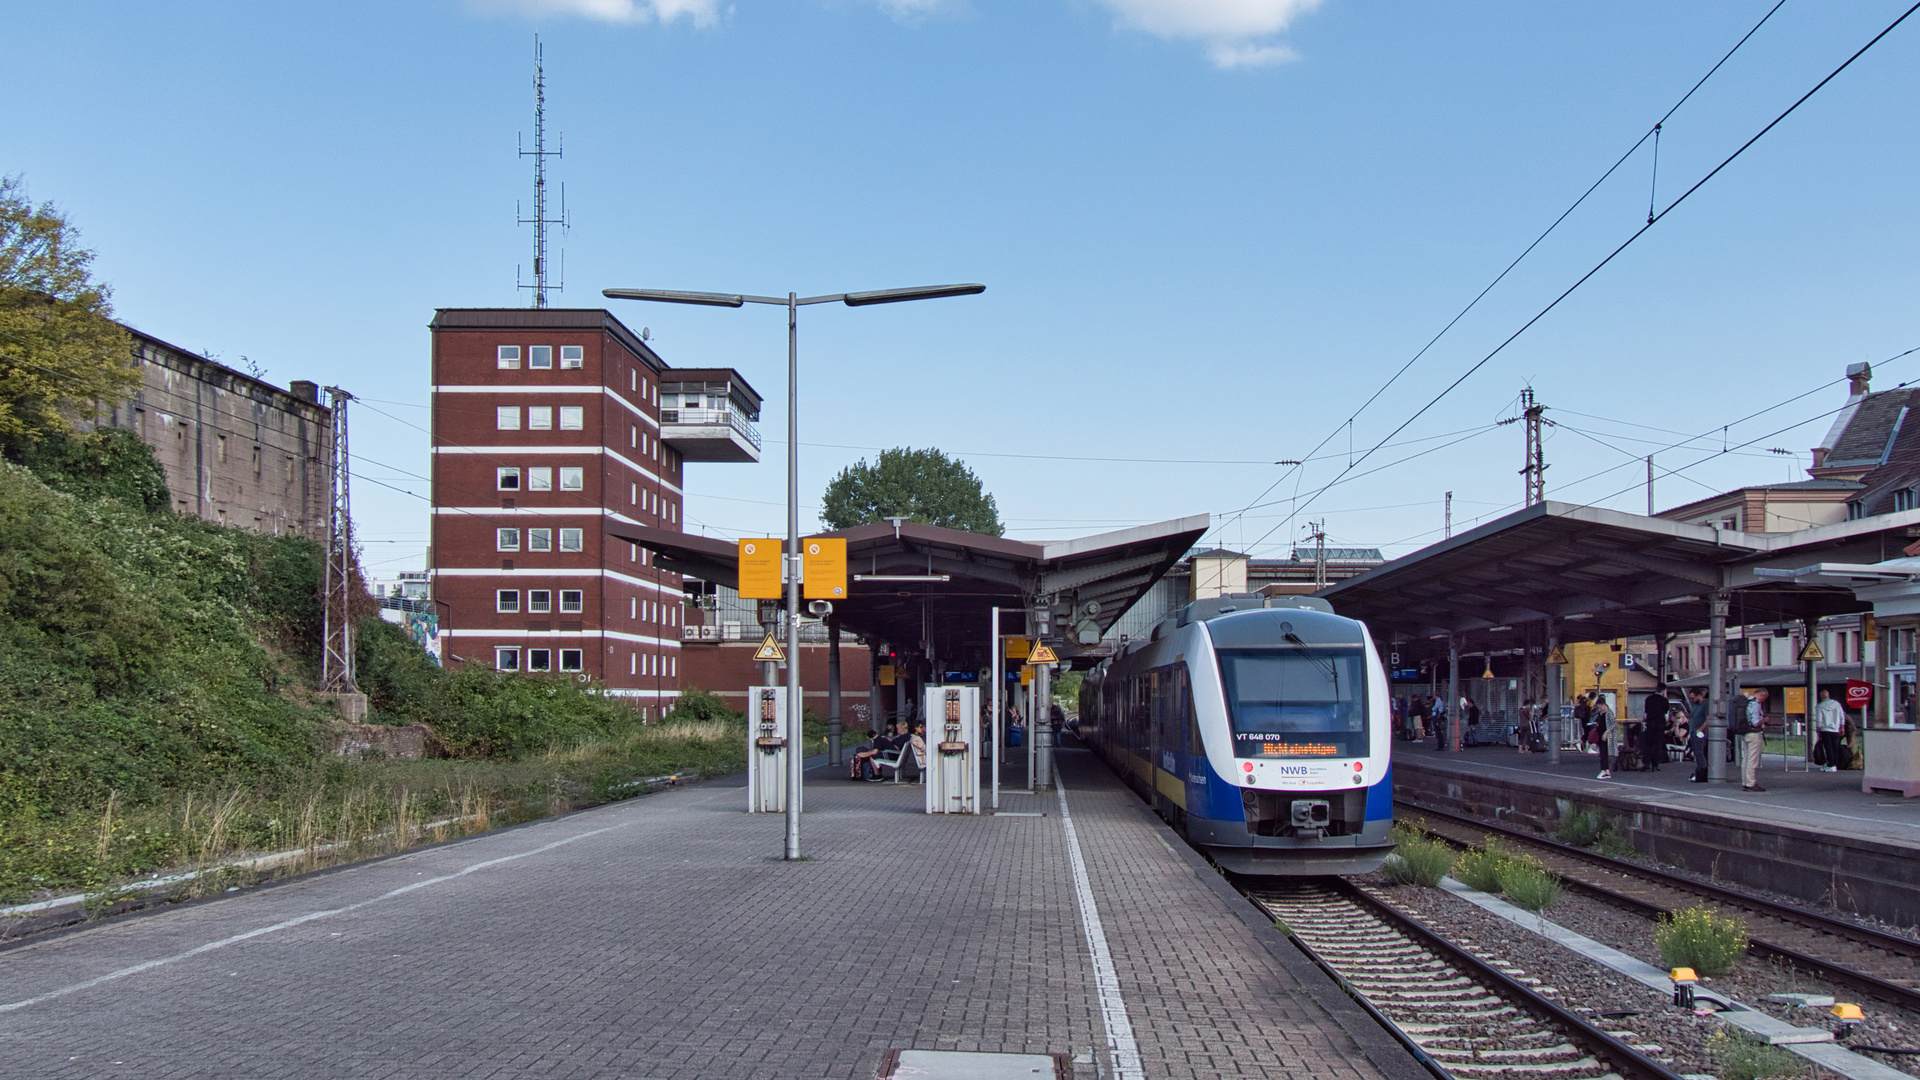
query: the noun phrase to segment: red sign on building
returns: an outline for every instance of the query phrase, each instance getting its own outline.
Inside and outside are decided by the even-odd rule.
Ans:
[[[1850,679],[1846,681],[1845,694],[1845,705],[1850,708],[1865,708],[1870,704],[1873,694],[1873,687],[1871,683],[1859,680]]]

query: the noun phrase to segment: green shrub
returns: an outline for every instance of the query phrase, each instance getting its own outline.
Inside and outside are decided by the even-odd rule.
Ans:
[[[1600,837],[1607,824],[1605,817],[1597,808],[1586,806],[1575,806],[1562,816],[1556,831],[1556,838],[1562,842],[1583,847],[1589,846]]]
[[[1454,862],[1453,876],[1470,887],[1483,892],[1498,893],[1500,889],[1498,874],[1499,866],[1511,855],[1500,844],[1496,838],[1489,837],[1481,849],[1467,851]]]
[[[1541,912],[1555,904],[1564,893],[1560,879],[1537,860],[1516,856],[1497,863],[1494,872],[1501,893],[1514,904],[1529,911]]]
[[[668,723],[718,721],[739,721],[745,719],[742,714],[729,708],[717,695],[697,687],[686,686],[664,719]]]
[[[1715,1075],[1722,1080],[1765,1080],[1806,1075],[1810,1069],[1808,1063],[1790,1052],[1723,1029],[1709,1036],[1707,1048],[1715,1069]]]
[[[1722,915],[1706,905],[1694,905],[1663,916],[1658,920],[1655,931],[1656,946],[1666,967],[1690,967],[1702,976],[1712,977],[1725,974],[1740,960],[1747,947],[1747,934],[1744,921],[1734,916]]]
[[[1425,887],[1435,887],[1451,872],[1454,862],[1454,852],[1445,842],[1436,839],[1416,838],[1402,841],[1396,851],[1387,857],[1383,869],[1390,880],[1400,884],[1415,884]]]
[[[1645,859],[1644,855],[1636,848],[1628,835],[1620,830],[1618,824],[1609,824],[1593,844],[1593,850],[1597,853],[1611,858],[1622,859]]]
[[[170,497],[164,471],[150,447],[132,430],[102,426],[84,435],[60,433],[45,436],[38,441],[10,446],[8,456],[31,469],[42,482],[53,489],[87,499],[111,499],[137,510],[153,512],[169,509]]]

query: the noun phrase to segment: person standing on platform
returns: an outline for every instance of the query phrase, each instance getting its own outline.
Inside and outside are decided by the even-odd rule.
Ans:
[[[1595,695],[1590,715],[1590,721],[1596,733],[1601,767],[1597,779],[1611,779],[1611,738],[1615,724],[1614,714],[1604,695]]]
[[[1833,699],[1829,690],[1823,689],[1819,693],[1819,701],[1815,710],[1815,724],[1820,754],[1823,761],[1822,772],[1837,772],[1840,763],[1842,742],[1841,736],[1846,722],[1846,715],[1843,706]]]
[[[1435,696],[1429,716],[1430,726],[1436,736],[1436,749],[1442,751],[1447,750],[1447,711],[1444,697]]]
[[[1702,783],[1708,780],[1707,736],[1708,718],[1708,708],[1707,693],[1705,687],[1695,687],[1688,690],[1687,716],[1688,720],[1686,734],[1688,752],[1694,764],[1691,782]]]
[[[1745,721],[1741,733],[1741,756],[1742,790],[1746,792],[1763,792],[1767,790],[1758,784],[1758,772],[1764,752],[1764,728],[1765,704],[1769,696],[1769,690],[1759,687],[1747,701]]]
[[[1664,685],[1657,683],[1644,701],[1641,753],[1645,768],[1651,771],[1657,771],[1666,758],[1666,738],[1669,727],[1668,714],[1670,703],[1664,694]]]

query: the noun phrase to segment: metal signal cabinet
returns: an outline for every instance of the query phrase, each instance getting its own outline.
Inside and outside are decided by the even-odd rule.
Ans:
[[[747,690],[748,713],[747,752],[748,774],[748,811],[752,813],[779,813],[785,811],[788,792],[788,753],[787,722],[788,712],[785,686],[755,686]]]
[[[931,686],[926,688],[922,715],[927,725],[925,740],[927,747],[925,790],[925,810],[931,814],[977,814],[981,763],[980,722],[980,689],[975,686]]]

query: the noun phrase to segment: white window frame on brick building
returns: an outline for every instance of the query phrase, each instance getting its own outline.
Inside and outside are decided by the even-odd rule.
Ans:
[[[528,613],[533,614],[546,614],[552,611],[552,594],[550,590],[537,589],[527,591]]]
[[[550,430],[552,426],[552,406],[529,406],[527,410],[528,430]]]
[[[496,551],[520,551],[520,530],[516,528],[497,528],[496,533]]]
[[[551,650],[542,648],[530,648],[527,652],[527,671],[532,672],[546,672],[551,670]]]
[[[584,406],[559,406],[559,430],[584,430]]]
[[[496,590],[496,613],[518,613],[520,609],[520,595],[518,590]]]
[[[576,345],[562,345],[560,349],[560,368],[565,369],[582,369],[584,360],[584,347]]]
[[[528,528],[526,542],[528,551],[552,551],[552,530],[548,528]]]
[[[516,467],[498,467],[496,471],[496,485],[498,490],[509,491],[516,491],[521,489],[521,477],[520,470]]]
[[[561,589],[559,593],[561,613],[582,613],[584,606],[584,590],[577,590]]]
[[[521,365],[521,354],[520,347],[516,345],[502,345],[497,347],[496,356],[498,369],[519,369]]]
[[[520,666],[520,650],[516,647],[495,646],[495,658],[494,665],[496,670],[505,671],[518,671]]]
[[[550,467],[530,467],[527,471],[527,491],[547,491],[552,490],[552,471]]]
[[[584,651],[580,649],[559,649],[560,657],[559,670],[563,672],[578,672],[583,671]]]
[[[553,362],[552,345],[535,345],[527,347],[529,369],[547,370],[552,368]]]
[[[496,430],[520,430],[521,424],[521,412],[519,406],[497,406],[496,411]]]
[[[579,528],[560,528],[559,533],[559,550],[563,552],[580,552],[584,550],[584,530]]]
[[[584,467],[559,467],[559,489],[565,491],[582,491],[584,486]]]

